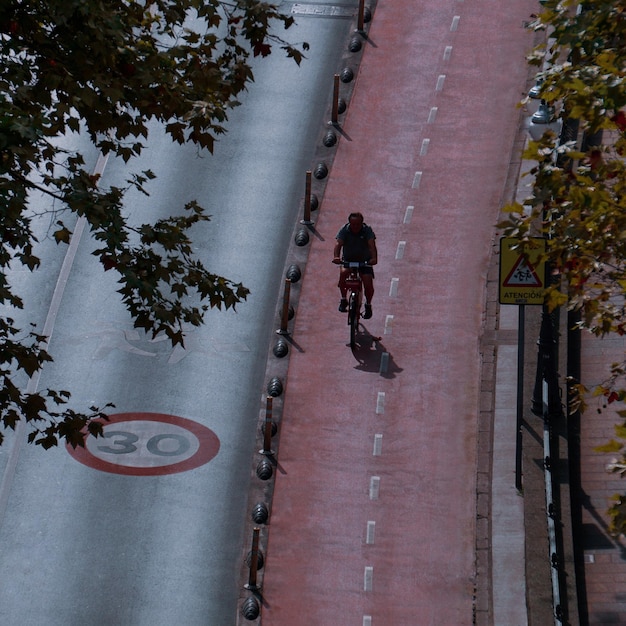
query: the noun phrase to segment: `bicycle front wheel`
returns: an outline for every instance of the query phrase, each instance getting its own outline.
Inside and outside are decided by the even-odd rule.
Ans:
[[[350,339],[350,347],[354,348],[356,344],[356,336],[358,328],[359,314],[358,307],[359,309],[358,299],[355,293],[352,293],[350,297],[348,315],[349,313]]]

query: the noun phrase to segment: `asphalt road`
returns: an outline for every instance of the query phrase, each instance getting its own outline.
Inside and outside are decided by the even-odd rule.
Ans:
[[[350,27],[348,19],[304,17],[288,34],[290,39],[310,42],[309,59],[299,68],[276,51],[271,57],[255,64],[256,81],[230,118],[228,134],[218,143],[212,157],[193,148],[173,146],[156,128],[141,159],[131,165],[134,171],[150,168],[159,176],[149,187],[149,198],[137,193],[127,198],[131,220],[146,221],[174,213],[188,200],[197,199],[213,217],[194,231],[196,254],[215,272],[244,283],[252,293],[237,313],[210,311],[205,328],[189,330],[185,351],[137,332],[120,302],[114,273],[104,273],[91,253],[96,244],[84,233],[70,268],[62,269],[65,251],[46,238],[52,218],[47,214],[37,226],[43,238],[39,250],[47,265],[40,274],[16,276],[25,294],[28,317],[42,330],[48,318],[54,364],[45,368],[37,387],[70,389],[73,409],[113,402],[115,414],[127,414],[108,427],[106,439],[91,444],[81,463],[63,448],[45,452],[10,436],[0,451],[0,578],[0,624],[12,625],[231,625],[236,611],[238,574],[251,457],[268,346],[289,238],[301,210],[304,180],[332,91],[332,74],[338,71]],[[121,161],[109,160],[103,172],[103,185],[120,184],[129,172]]]

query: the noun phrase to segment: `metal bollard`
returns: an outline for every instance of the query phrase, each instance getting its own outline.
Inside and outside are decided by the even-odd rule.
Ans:
[[[319,162],[321,163],[318,163],[314,171],[314,175],[316,179],[321,180],[325,178],[328,174],[328,168],[324,162]]]
[[[307,230],[303,228],[299,230],[294,239],[296,245],[300,247],[306,246],[309,242],[310,238]]]
[[[242,614],[244,618],[250,621],[255,620],[259,617],[260,609],[258,601],[252,596],[245,600],[242,606]]]
[[[337,142],[337,137],[336,133],[332,130],[328,130],[323,139],[323,143],[325,147],[333,147]]]
[[[276,343],[273,349],[273,354],[278,358],[283,358],[288,355],[289,351],[289,347],[287,342],[281,338]]]
[[[331,121],[335,126],[338,122],[338,112],[339,90],[339,82],[340,78],[339,74],[334,74],[333,97],[332,112]]]
[[[302,274],[300,269],[297,264],[291,264],[288,268],[286,272],[286,277],[293,283],[297,283],[300,279]]]
[[[266,524],[268,520],[269,516],[269,511],[267,505],[264,503],[257,503],[253,509],[251,516],[253,521],[258,524]]]
[[[311,220],[311,178],[312,174],[311,170],[307,170],[306,174],[305,183],[304,213],[304,216],[300,223],[306,225],[310,225],[314,223]]]
[[[349,83],[353,80],[354,76],[354,74],[353,70],[349,67],[345,67],[342,71],[340,77],[341,75],[341,81],[345,83]]]
[[[361,50],[362,44],[361,38],[359,36],[355,36],[350,40],[349,47],[350,52],[356,53],[357,52]]]
[[[257,581],[257,575],[259,560],[259,548],[258,550],[260,527],[254,527],[253,532],[252,549],[250,555],[250,564],[249,562],[250,569],[248,582],[245,586],[246,589],[254,590],[258,590]]]
[[[292,281],[290,278],[286,278],[285,281],[281,319],[281,323],[280,328],[276,331],[278,334],[285,335],[289,334],[288,328],[289,312],[290,293],[290,289]]]
[[[259,479],[265,481],[270,479],[273,475],[273,470],[271,462],[267,459],[263,459],[257,466],[256,473]]]
[[[257,572],[263,569],[264,563],[264,556],[262,551],[258,550],[257,553]],[[248,552],[245,560],[248,567],[251,567],[253,554],[252,550]]]
[[[280,378],[275,376],[269,382],[267,386],[267,394],[273,397],[279,397],[283,392],[283,384]]]
[[[268,456],[274,456],[275,452],[271,448],[271,442],[273,426],[272,417],[273,403],[273,399],[271,396],[267,396],[266,401],[266,411],[264,425],[264,438],[263,449],[259,451],[262,454]]]
[[[364,30],[364,16],[365,4],[364,0],[359,0],[358,17],[358,21],[357,28],[358,32],[363,32]]]

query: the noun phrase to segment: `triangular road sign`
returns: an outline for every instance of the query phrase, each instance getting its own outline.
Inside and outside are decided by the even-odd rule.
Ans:
[[[545,300],[545,291],[544,287],[546,270],[545,259],[546,242],[544,238],[533,237],[526,240],[503,237],[500,241],[499,284],[499,294],[498,298],[500,304],[529,305],[542,305]]]
[[[523,256],[519,256],[519,257],[503,283],[503,286],[508,287],[542,287],[542,282],[538,276],[532,264]]]

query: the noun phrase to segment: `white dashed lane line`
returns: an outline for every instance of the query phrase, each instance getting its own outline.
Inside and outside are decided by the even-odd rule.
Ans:
[[[384,414],[385,406],[385,392],[378,392],[377,398],[376,409],[376,414]]]
[[[370,500],[378,500],[380,492],[380,476],[371,476],[370,481],[369,496]]]
[[[382,448],[383,434],[377,433],[379,434],[375,434],[374,438],[373,451],[373,456],[381,456],[382,454]]]
[[[391,335],[392,333],[393,324],[394,316],[392,315],[387,315],[385,319],[384,332],[385,335]]]
[[[380,493],[380,476],[370,476],[369,499],[373,501],[378,500]],[[373,588],[373,566],[364,566],[363,588],[365,592],[371,592]],[[372,456],[382,456],[383,433],[375,433],[373,443]],[[376,521],[368,520],[366,528],[366,544],[373,545],[375,540]],[[377,395],[376,406],[376,415],[383,415],[385,411],[385,392],[379,391]],[[396,250],[395,261],[404,259],[407,242],[403,240],[398,242]],[[394,315],[386,315],[384,325],[384,335],[391,335],[394,319]],[[395,298],[398,294],[399,278],[395,277],[391,279],[389,297]],[[430,137],[422,139],[419,156],[423,157],[427,155],[430,147]],[[408,225],[412,220],[414,209],[414,205],[408,205],[405,210],[403,224]],[[429,111],[426,124],[434,124],[438,114],[438,106],[432,106]],[[422,179],[423,171],[415,171],[411,186],[412,189],[418,189]],[[435,91],[439,93],[443,90],[446,78],[446,74],[440,74],[437,79]],[[460,16],[454,14],[449,30],[454,33],[459,28]],[[453,49],[452,45],[446,45],[443,54],[443,60],[447,62],[451,59]],[[380,373],[386,373],[389,355],[385,352],[381,360]],[[368,615],[363,615],[363,626],[372,626],[372,617]]]
[[[366,566],[364,572],[364,591],[368,592],[372,591],[373,585],[373,566]]]

